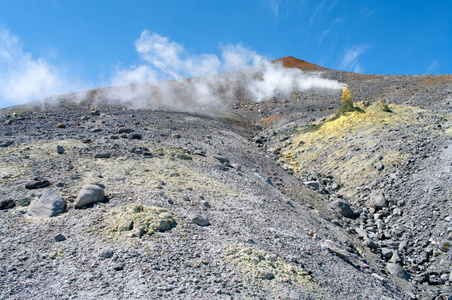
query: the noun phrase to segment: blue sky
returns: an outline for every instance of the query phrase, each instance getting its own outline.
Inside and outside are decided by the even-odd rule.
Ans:
[[[146,1],[142,0],[117,1],[113,0],[0,0],[0,108],[57,94],[124,83],[203,75],[239,68],[262,60],[293,56],[329,68],[372,74],[452,74],[452,0],[410,1],[359,1],[337,0],[330,1],[290,0],[221,1],[185,0]]]

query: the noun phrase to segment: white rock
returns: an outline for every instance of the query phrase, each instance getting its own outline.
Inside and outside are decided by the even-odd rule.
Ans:
[[[104,191],[101,187],[91,184],[87,184],[83,186],[78,195],[75,202],[75,206],[79,208],[93,203],[102,201],[105,198]]]
[[[57,193],[50,189],[45,189],[42,194],[40,198],[32,203],[29,208],[28,211],[29,214],[37,216],[51,217],[56,216],[64,212],[66,208],[66,201]]]

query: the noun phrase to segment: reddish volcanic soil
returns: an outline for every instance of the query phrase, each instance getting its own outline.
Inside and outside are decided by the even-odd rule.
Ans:
[[[297,68],[305,71],[308,70],[327,70],[326,68],[319,66],[303,60],[301,60],[291,56],[280,58],[272,62],[281,62],[284,67],[289,68]]]

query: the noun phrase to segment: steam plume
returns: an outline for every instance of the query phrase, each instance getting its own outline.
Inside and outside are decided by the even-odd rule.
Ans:
[[[107,97],[118,102],[123,102],[138,107],[153,107],[165,106],[181,108],[187,105],[215,106],[233,101],[238,94],[245,95],[251,100],[259,102],[268,100],[276,96],[288,96],[293,92],[298,92],[310,89],[324,89],[337,90],[342,89],[345,85],[335,81],[305,74],[301,70],[284,68],[281,64],[271,62],[265,57],[258,54],[254,51],[246,48],[240,44],[220,46],[221,58],[213,54],[194,55],[187,53],[183,46],[155,33],[144,30],[139,38],[135,43],[136,50],[144,64],[137,66],[132,66],[125,70],[118,69],[112,81],[114,87],[108,90]]]

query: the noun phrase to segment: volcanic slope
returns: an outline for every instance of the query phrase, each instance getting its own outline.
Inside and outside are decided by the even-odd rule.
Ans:
[[[215,110],[200,107],[189,112],[148,108],[136,109],[92,101],[93,90],[79,103],[69,103],[63,95],[59,104],[33,104],[2,109],[0,133],[1,218],[0,293],[2,298],[20,299],[31,297],[40,299],[57,298],[106,299],[116,298],[213,299],[243,298],[310,299],[403,299],[440,296],[450,291],[451,193],[451,111],[452,89],[450,76],[376,76],[328,70],[290,57],[279,60],[287,67],[307,67],[305,73],[346,83],[359,111],[334,115],[341,104],[341,94],[311,89],[257,104],[243,94]],[[81,191],[88,192],[87,184],[93,184],[104,191],[105,196],[79,208]],[[66,204],[64,211],[41,203],[59,203],[59,195]],[[46,217],[34,212],[53,210],[58,216]],[[57,193],[52,199],[48,188]]]

